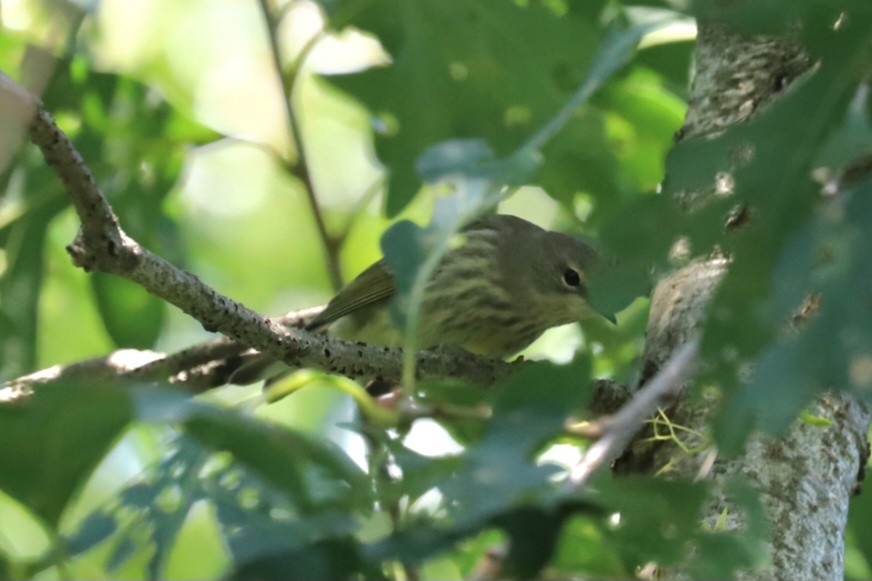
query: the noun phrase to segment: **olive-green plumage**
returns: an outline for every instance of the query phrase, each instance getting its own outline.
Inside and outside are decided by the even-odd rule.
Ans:
[[[478,220],[463,229],[461,242],[443,258],[427,286],[422,304],[418,346],[423,349],[442,344],[453,344],[478,354],[493,357],[505,357],[522,350],[549,328],[579,320],[597,313],[587,302],[586,274],[596,262],[596,252],[586,243],[570,235],[548,231],[517,217],[506,215],[489,215]],[[329,334],[345,339],[389,346],[401,344],[401,332],[394,324],[387,307],[396,293],[395,282],[383,258],[370,266],[336,295],[321,314],[306,327],[310,330],[329,328]],[[279,371],[262,358],[238,370],[232,380],[237,383],[247,383]]]

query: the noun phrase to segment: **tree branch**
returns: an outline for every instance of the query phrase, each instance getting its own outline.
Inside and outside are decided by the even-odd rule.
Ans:
[[[402,349],[380,347],[340,340],[300,329],[287,328],[277,320],[266,318],[214,290],[191,273],[177,268],[142,246],[124,233],[115,214],[77,151],[39,103],[7,77],[0,77],[0,98],[24,119],[35,111],[29,130],[31,139],[42,151],[47,162],[61,178],[81,221],[81,229],[75,241],[67,247],[75,264],[87,270],[98,270],[123,276],[177,307],[203,324],[205,329],[219,332],[241,344],[258,350],[295,367],[311,367],[355,378],[374,378],[396,382],[402,377]],[[423,378],[457,377],[487,386],[514,369],[513,364],[439,349],[417,354],[418,375]]]

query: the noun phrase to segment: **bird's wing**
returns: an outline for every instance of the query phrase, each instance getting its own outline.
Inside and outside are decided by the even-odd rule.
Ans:
[[[306,328],[310,330],[315,330],[357,310],[381,301],[394,295],[396,291],[395,281],[385,261],[382,259],[369,267],[360,274],[346,286],[330,301],[325,310],[309,323]]]

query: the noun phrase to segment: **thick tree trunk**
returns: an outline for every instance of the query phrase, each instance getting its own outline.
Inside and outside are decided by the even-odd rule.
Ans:
[[[692,479],[704,476],[719,484],[736,475],[744,475],[759,492],[771,526],[771,562],[764,568],[742,573],[747,579],[843,579],[844,539],[849,502],[869,453],[866,436],[870,418],[869,411],[849,395],[825,395],[810,411],[832,422],[825,427],[795,421],[786,437],[776,440],[753,436],[742,456],[730,460],[718,459],[711,463],[711,453],[687,454],[670,445],[654,446],[639,444],[630,449],[619,465],[620,471],[645,472],[667,471],[671,478]],[[801,50],[780,39],[739,37],[719,25],[702,23],[699,28],[694,79],[692,83],[688,111],[681,138],[713,136],[745,120],[778,98],[781,91],[812,66]],[[729,266],[727,259],[715,259],[695,262],[660,281],[653,294],[645,357],[645,377],[651,377],[676,348],[698,329],[715,288]],[[683,401],[669,414],[674,422],[704,431],[712,415],[713,401]],[[704,518],[713,524],[722,514],[728,499],[713,502]],[[741,511],[729,510],[726,527],[734,530],[743,526]],[[689,200],[702,200],[717,188],[713,175],[711,192],[689,192]],[[667,574],[682,577],[679,570]]]

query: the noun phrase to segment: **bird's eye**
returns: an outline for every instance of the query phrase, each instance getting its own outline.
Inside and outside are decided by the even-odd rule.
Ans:
[[[580,276],[578,272],[571,268],[567,268],[563,274],[563,280],[568,286],[575,287],[579,286],[581,282]]]

